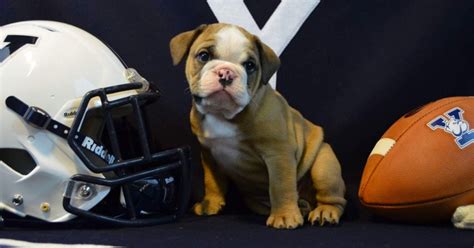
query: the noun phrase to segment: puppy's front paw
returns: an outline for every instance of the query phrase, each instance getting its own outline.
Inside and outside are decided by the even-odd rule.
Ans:
[[[290,210],[280,211],[275,213],[271,213],[267,220],[266,225],[270,227],[273,227],[279,229],[294,229],[298,227],[299,226],[303,225],[304,221],[304,220],[299,209],[295,209],[297,210],[293,210],[289,211]]]
[[[199,216],[206,215],[214,215],[220,212],[224,205],[225,207],[225,202],[223,199],[216,197],[207,197],[202,201],[198,203],[197,203],[193,206],[193,210],[196,215],[201,215]]]
[[[342,210],[338,207],[333,205],[325,204],[320,204],[319,206],[309,213],[308,219],[313,226],[316,222],[321,226],[325,225],[326,223],[335,225],[339,223],[339,220],[342,214]]]

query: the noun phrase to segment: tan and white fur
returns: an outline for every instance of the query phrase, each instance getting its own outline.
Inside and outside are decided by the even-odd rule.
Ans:
[[[304,224],[303,216],[306,215],[311,224],[337,224],[347,202],[344,198],[345,186],[342,178],[340,165],[330,146],[323,141],[323,129],[307,120],[297,111],[289,106],[283,97],[267,84],[280,65],[280,61],[273,51],[256,37],[240,27],[227,24],[200,25],[197,29],[176,35],[170,42],[171,55],[175,65],[186,57],[186,75],[190,90],[194,98],[190,116],[192,130],[201,144],[201,160],[204,171],[204,199],[194,205],[194,212],[198,215],[215,215],[225,206],[225,196],[229,182],[234,183],[241,193],[247,206],[256,213],[268,215],[267,226],[292,229]],[[305,207],[312,206],[305,212]]]

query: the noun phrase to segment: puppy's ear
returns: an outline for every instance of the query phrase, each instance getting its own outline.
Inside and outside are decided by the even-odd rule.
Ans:
[[[179,64],[179,63],[187,54],[189,50],[189,49],[194,41],[199,35],[207,26],[208,25],[203,24],[196,28],[196,29],[179,34],[172,38],[170,42],[170,51],[174,66],[175,65]]]
[[[255,37],[256,43],[257,46],[259,50],[261,66],[262,74],[261,81],[262,79],[263,84],[267,84],[270,79],[272,76],[278,69],[280,65],[280,60],[273,50],[268,46],[261,41],[258,37]]]

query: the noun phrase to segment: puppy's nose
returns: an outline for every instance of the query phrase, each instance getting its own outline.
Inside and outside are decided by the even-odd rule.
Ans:
[[[223,87],[230,85],[236,77],[235,73],[231,70],[226,68],[222,68],[217,71],[217,73],[219,78],[219,82]]]

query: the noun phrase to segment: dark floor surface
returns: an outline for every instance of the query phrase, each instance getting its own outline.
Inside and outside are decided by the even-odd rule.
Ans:
[[[3,228],[0,232],[0,238],[16,239],[35,242],[72,243],[86,243],[116,245],[130,247],[268,247],[431,247],[441,247],[445,248],[456,247],[474,248],[474,231],[465,231],[456,229],[450,225],[412,225],[364,220],[346,220],[338,227],[319,227],[306,225],[296,230],[276,230],[266,227],[264,217],[248,214],[225,214],[220,216],[210,217],[198,217],[190,215],[184,217],[178,222],[157,226],[138,228],[102,228],[96,229],[92,227],[72,228]]]

